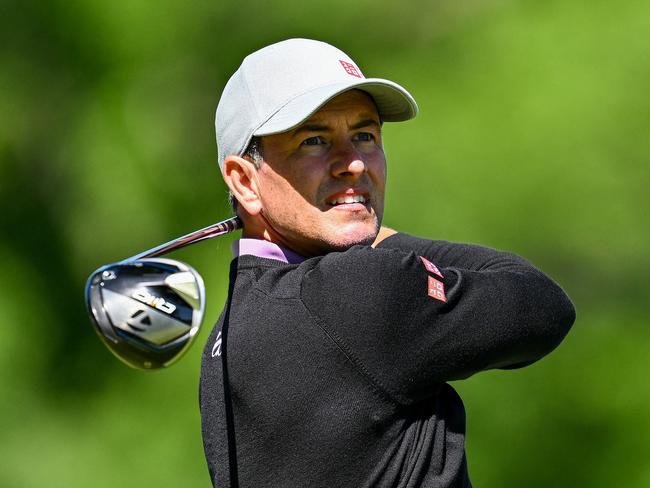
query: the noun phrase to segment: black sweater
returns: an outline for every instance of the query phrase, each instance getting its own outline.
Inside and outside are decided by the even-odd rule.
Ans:
[[[477,246],[425,240],[399,233],[383,241],[376,249],[360,246],[293,264],[247,255],[235,259],[231,266],[229,299],[203,354],[200,397],[205,453],[215,487],[470,487],[464,448],[465,416],[462,402],[447,381],[460,379],[489,368],[514,368],[530,364],[557,347],[575,319],[573,306],[560,287],[521,257]]]

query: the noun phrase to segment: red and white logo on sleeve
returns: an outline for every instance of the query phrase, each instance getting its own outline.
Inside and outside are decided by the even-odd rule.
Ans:
[[[433,298],[446,303],[447,299],[445,293],[444,284],[431,276],[428,276],[428,295]]]
[[[438,267],[428,260],[422,256],[419,257],[422,261],[426,269],[430,272],[440,277],[440,278],[444,278],[444,277],[438,268]]]
[[[433,298],[442,302],[446,303],[447,300],[443,283],[432,276],[428,275],[428,295]],[[438,267],[428,260],[421,255],[420,258],[425,267],[427,271],[441,278],[444,278]]]

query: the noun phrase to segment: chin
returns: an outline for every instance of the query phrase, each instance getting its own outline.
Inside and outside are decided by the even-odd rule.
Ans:
[[[349,229],[341,229],[332,235],[333,239],[329,240],[332,250],[339,251],[345,250],[355,245],[371,245],[376,238],[378,231],[378,225],[374,226],[354,226]]]

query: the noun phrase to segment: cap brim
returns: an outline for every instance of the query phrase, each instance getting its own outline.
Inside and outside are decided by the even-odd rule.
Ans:
[[[398,84],[384,79],[370,78],[356,81],[326,85],[307,92],[291,100],[277,111],[253,132],[253,136],[263,136],[285,132],[298,126],[334,97],[348,90],[357,89],[367,92],[374,99],[381,121],[402,121],[410,119],[416,116],[418,109],[416,102],[409,92]]]

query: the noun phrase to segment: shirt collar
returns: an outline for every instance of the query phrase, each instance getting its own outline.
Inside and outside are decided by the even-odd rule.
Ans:
[[[257,239],[245,238],[241,238],[233,241],[232,246],[233,256],[238,257],[244,255],[253,255],[259,257],[278,260],[288,264],[297,264],[307,259],[290,250],[268,241]]]

